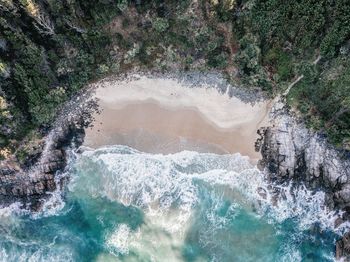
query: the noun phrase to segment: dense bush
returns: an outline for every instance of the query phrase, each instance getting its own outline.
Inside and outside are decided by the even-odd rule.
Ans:
[[[160,33],[163,32],[164,32],[169,28],[169,24],[167,20],[168,19],[158,17],[156,18],[152,21],[152,25],[155,30]]]
[[[305,65],[302,71],[304,78],[291,92],[289,99],[304,115],[310,127],[326,132],[332,142],[342,147],[349,148],[350,136],[350,60],[346,57],[340,57],[327,63],[329,65],[321,64],[317,66],[313,65]]]
[[[240,39],[240,48],[236,60],[244,78],[248,84],[263,83],[273,87],[273,93],[283,92],[289,84],[298,76],[303,75],[304,77],[301,82],[294,86],[290,94],[288,101],[302,112],[310,127],[327,134],[332,142],[344,148],[350,149],[350,117],[349,113],[350,87],[349,54],[350,46],[350,2],[346,0],[333,1],[325,0],[317,1],[313,0],[299,1],[266,0],[264,1],[241,1],[236,10],[236,15],[233,20],[235,33]],[[321,58],[317,65],[313,63],[320,54]],[[270,91],[269,87],[264,89]]]

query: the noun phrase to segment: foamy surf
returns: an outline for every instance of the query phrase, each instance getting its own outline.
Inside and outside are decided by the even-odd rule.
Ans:
[[[8,261],[175,261],[303,261],[308,259],[312,261],[332,261],[334,254],[334,243],[341,231],[342,227],[334,228],[334,221],[336,214],[329,212],[324,205],[324,194],[320,192],[313,193],[302,187],[297,188],[279,187],[283,197],[276,198],[261,172],[244,157],[239,154],[220,155],[187,151],[167,155],[144,153],[126,146],[111,146],[95,150],[88,148],[72,162],[69,173],[70,179],[64,201],[56,191],[45,207],[44,213],[36,216],[28,215],[19,215],[8,210],[0,210],[0,214],[17,219],[0,221],[3,237],[0,241],[0,255]]]
[[[249,163],[249,159],[238,154],[226,155],[207,154],[187,151],[168,155],[143,153],[125,146],[113,146],[95,150],[85,151],[77,163],[77,175],[73,180],[70,186],[73,192],[78,187],[84,190],[85,194],[104,198],[121,203],[126,206],[135,206],[143,211],[148,230],[144,230],[144,224],[139,228],[137,233],[141,248],[147,246],[152,251],[150,243],[156,242],[161,230],[165,234],[171,234],[173,238],[169,244],[173,242],[183,245],[194,221],[205,220],[207,229],[198,236],[198,243],[204,248],[210,246],[223,236],[217,236],[219,230],[227,230],[236,217],[243,213],[249,213],[254,219],[266,221],[265,227],[271,229],[267,234],[275,235],[282,234],[276,228],[291,219],[300,232],[309,230],[317,224],[323,230],[334,230],[333,223],[336,216],[328,211],[324,205],[324,196],[322,192],[312,193],[303,187],[295,188],[281,188],[283,199],[278,199],[277,204],[272,205],[275,196],[269,193],[268,184],[259,170]],[[299,251],[290,252],[297,249],[292,242],[281,254],[280,258],[293,256],[297,261],[300,256]],[[198,219],[197,211],[205,209]],[[262,196],[262,188],[267,195]],[[129,235],[133,235],[132,231],[127,231]],[[298,232],[292,238],[298,238]],[[225,214],[217,215],[224,210]],[[211,253],[210,258],[215,260]]]

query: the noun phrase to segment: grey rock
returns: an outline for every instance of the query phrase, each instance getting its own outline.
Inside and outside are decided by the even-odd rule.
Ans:
[[[74,97],[63,106],[56,120],[52,125],[51,130],[47,130],[47,135],[45,139],[45,143],[34,150],[22,166],[15,159],[0,161],[0,206],[7,206],[13,203],[18,202],[22,203],[24,207],[33,210],[39,210],[45,200],[50,196],[49,192],[62,188],[62,183],[66,178],[58,175],[66,169],[68,157],[68,152],[73,148],[79,147],[83,142],[85,134],[85,129],[91,122],[92,113],[98,109],[96,101],[92,99],[89,91],[85,90],[83,92]]]
[[[0,39],[0,49],[4,51],[8,50],[7,49],[7,41],[5,39],[1,38]]]
[[[350,233],[346,233],[343,238],[337,241],[336,244],[336,259],[342,261],[350,261],[350,255],[349,257],[350,251]]]
[[[328,143],[324,137],[306,128],[304,124],[284,106],[283,101],[278,101],[271,111],[272,126],[259,131],[262,137],[257,145],[263,155],[259,165],[267,171],[267,175],[270,180],[277,183],[291,182],[294,183],[302,183],[308,188],[312,190],[323,190],[326,194],[326,205],[331,209],[344,210],[343,220],[350,220],[350,160],[346,152],[337,149]],[[337,259],[343,258],[343,261],[350,261],[350,231],[336,243],[336,255]]]
[[[274,106],[271,115],[273,126],[263,129],[263,140],[260,147],[263,158],[259,164],[267,169],[269,178],[274,181],[283,182],[291,180],[303,182],[309,189],[322,189],[330,195],[330,206],[334,205],[334,207],[339,209],[350,208],[350,184],[348,183],[350,175],[350,159],[345,157],[343,153],[328,143],[324,137],[306,128],[304,124],[295,116],[289,113],[281,101]]]
[[[21,202],[28,208],[32,210],[39,210],[43,202],[50,195],[47,193],[54,191],[58,186],[55,179],[57,174],[63,171],[67,163],[67,151],[72,143],[76,146],[80,145],[84,135],[85,120],[81,117],[81,121],[68,121],[61,125],[59,129],[55,131],[53,135],[46,139],[46,147],[35,150],[33,158],[27,161],[27,166],[20,167],[15,161],[2,161],[0,164],[0,206],[6,206],[16,202]],[[76,141],[76,136],[79,139]]]

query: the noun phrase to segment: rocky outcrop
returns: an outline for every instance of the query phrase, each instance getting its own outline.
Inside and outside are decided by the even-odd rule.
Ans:
[[[338,240],[336,244],[336,258],[339,260],[343,259],[343,261],[348,261],[350,260],[349,256],[350,252],[350,232],[348,232],[341,238],[343,239]]]
[[[9,165],[4,164],[1,168],[0,175],[0,202],[2,206],[6,206],[11,204],[15,202],[21,202],[27,208],[35,210],[39,208],[41,200],[45,198],[47,192],[51,192],[55,190],[56,186],[53,173],[42,173],[38,174],[33,177],[27,175],[23,170],[9,167]],[[8,171],[10,171],[4,174],[4,170]]]
[[[350,159],[346,152],[342,152],[336,149],[327,142],[325,138],[314,132],[306,128],[302,122],[296,117],[289,113],[282,102],[276,104],[272,111],[272,126],[263,130],[263,141],[261,145],[261,151],[263,158],[260,163],[262,166],[267,168],[270,179],[277,182],[294,181],[298,181],[303,182],[309,189],[323,189],[328,195],[327,204],[330,208],[345,209],[350,209]]]
[[[44,202],[50,195],[49,193],[55,190],[62,185],[62,177],[59,175],[66,167],[70,152],[72,148],[80,146],[83,142],[85,134],[85,128],[91,123],[92,112],[97,111],[97,103],[91,98],[89,90],[83,93],[78,95],[65,104],[52,128],[44,139],[44,143],[33,151],[27,158],[24,165],[20,165],[18,161],[13,157],[4,161],[0,161],[0,206],[7,206],[13,203],[18,202],[22,203],[24,208],[32,210],[39,210]]]
[[[35,158],[31,162],[35,162],[26,167],[21,167],[13,160],[4,161],[0,163],[0,206],[6,206],[16,202],[21,202],[25,208],[33,210],[38,210],[45,199],[49,196],[48,193],[54,191],[58,186],[56,178],[57,173],[64,170],[68,159],[67,154],[69,147],[73,142],[77,145],[82,143],[84,135],[83,123],[68,123],[60,128],[61,129],[46,142],[52,144],[48,147],[44,148],[42,152],[37,153],[31,157]],[[36,157],[38,153],[41,157]]]
[[[306,128],[304,124],[285,107],[283,102],[281,101],[276,103],[271,113],[272,125],[259,131],[262,136],[262,140],[256,144],[261,152],[263,157],[259,164],[267,171],[268,178],[273,182],[282,183],[303,183],[308,188],[312,190],[323,190],[326,194],[326,204],[331,209],[341,209],[345,211],[343,219],[349,220],[350,206],[350,158],[347,152],[339,151],[328,143],[324,137]],[[337,245],[337,255],[346,256],[350,256],[350,243],[345,236]],[[338,249],[344,247],[341,251]]]

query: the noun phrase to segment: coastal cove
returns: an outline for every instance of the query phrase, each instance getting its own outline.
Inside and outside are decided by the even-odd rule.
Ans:
[[[273,0],[184,0],[178,1],[148,0],[0,0],[0,262],[278,262],[350,262],[350,0],[295,1]]]
[[[18,202],[1,209],[2,227],[11,229],[1,234],[5,237],[0,242],[1,256],[12,262],[20,257],[37,261],[162,261],[164,257],[173,261],[333,261],[335,256],[335,245],[347,229],[346,219],[338,212],[327,206],[327,194],[308,185],[288,183],[273,183],[273,174],[283,179],[283,173],[297,166],[287,166],[282,160],[277,167],[278,173],[270,171],[275,160],[280,158],[278,153],[291,147],[283,134],[293,133],[294,138],[302,128],[297,126],[283,109],[264,100],[248,101],[237,95],[238,91],[232,86],[222,88],[212,84],[194,85],[176,78],[133,75],[121,80],[106,79],[92,85],[88,96],[77,97],[63,113],[63,122],[59,121],[48,137],[46,157],[41,157],[29,183],[41,182],[38,174],[53,171],[45,167],[64,160],[65,166],[54,170],[54,181],[55,185],[41,202],[41,206],[35,213],[23,209]],[[267,137],[260,144],[262,153],[254,151],[258,128]],[[75,108],[81,108],[81,112],[67,122],[66,117]],[[88,117],[90,124],[83,124],[79,116],[86,114],[84,107],[89,111]],[[264,171],[257,168],[258,160],[268,162]],[[284,131],[286,121],[295,129]],[[47,157],[58,150],[66,153]],[[309,174],[311,169],[306,164],[304,174]],[[24,192],[22,198],[27,200],[32,197]],[[331,156],[331,149],[327,148],[326,157]],[[281,121],[276,112],[283,113]],[[287,157],[285,163],[293,163]]]

